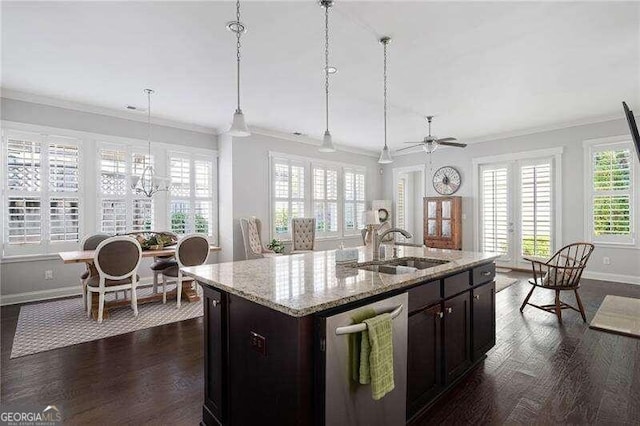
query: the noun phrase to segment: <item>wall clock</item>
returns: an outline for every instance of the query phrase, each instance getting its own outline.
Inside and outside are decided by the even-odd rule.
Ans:
[[[436,171],[433,176],[433,186],[437,193],[441,195],[452,195],[458,190],[461,184],[461,180],[460,173],[454,168],[450,166],[445,166]]]

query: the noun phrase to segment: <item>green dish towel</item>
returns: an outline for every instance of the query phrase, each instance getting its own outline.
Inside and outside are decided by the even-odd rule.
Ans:
[[[353,333],[349,335],[349,353],[350,375],[354,383],[361,383],[360,374],[363,338],[367,339],[365,347],[369,347],[367,331],[359,333]],[[376,312],[372,308],[368,308],[357,311],[351,317],[353,324],[358,324],[363,322],[364,320],[375,316]],[[366,348],[367,370],[367,376],[368,374],[368,360],[369,350]]]
[[[385,313],[363,320],[367,325],[367,329],[363,334],[361,345],[360,380],[362,384],[368,383],[370,379],[373,400],[378,400],[394,389],[393,352],[392,325],[392,319],[389,313]]]

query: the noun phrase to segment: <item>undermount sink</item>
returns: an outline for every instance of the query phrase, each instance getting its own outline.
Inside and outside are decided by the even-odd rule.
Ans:
[[[407,257],[400,258],[378,261],[358,263],[351,265],[354,268],[366,270],[381,273],[398,275],[411,273],[417,270],[422,270],[438,266],[449,262],[445,260],[423,258]],[[407,268],[397,268],[400,267],[398,266]]]

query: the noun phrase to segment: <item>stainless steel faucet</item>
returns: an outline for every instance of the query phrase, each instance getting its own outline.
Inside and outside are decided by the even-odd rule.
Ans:
[[[400,228],[391,228],[379,234],[375,229],[373,232],[373,260],[377,262],[380,258],[380,245],[383,239],[387,234],[394,233],[398,233],[402,234],[405,238],[409,239],[412,238],[412,234],[407,231]]]

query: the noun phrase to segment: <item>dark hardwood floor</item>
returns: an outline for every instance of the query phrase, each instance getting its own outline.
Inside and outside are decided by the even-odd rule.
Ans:
[[[518,310],[529,286],[522,281],[497,294],[497,343],[484,362],[447,395],[425,416],[423,424],[504,423],[640,424],[640,340],[592,330],[581,319],[577,312],[565,311],[563,325],[559,325],[553,315],[528,307],[522,315]],[[26,403],[55,404],[62,407],[65,424],[146,424],[196,425],[200,422],[203,394],[202,319],[190,320],[10,360],[10,351],[19,311],[19,306],[1,307],[1,403]],[[584,280],[581,295],[590,321],[606,294],[640,297],[640,286]],[[537,302],[552,302],[553,292],[536,290],[534,297]],[[573,296],[566,294],[567,302],[574,303]]]

